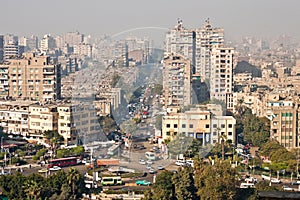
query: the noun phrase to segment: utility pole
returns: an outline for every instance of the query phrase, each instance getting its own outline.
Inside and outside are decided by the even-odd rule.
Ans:
[[[297,149],[297,159],[296,157],[297,161],[296,174],[296,178],[300,177],[299,176],[299,149]]]

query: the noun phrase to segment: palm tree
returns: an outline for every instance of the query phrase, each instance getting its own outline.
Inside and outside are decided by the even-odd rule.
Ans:
[[[77,169],[74,168],[70,168],[70,169],[67,175],[67,180],[69,185],[71,185],[71,189],[72,189],[71,191],[74,197],[75,191],[75,186],[76,182],[80,180],[80,174]]]
[[[225,160],[225,141],[227,138],[225,134],[222,134],[218,137],[221,139],[222,153],[222,160]]]
[[[38,199],[40,194],[41,188],[36,181],[32,180],[27,180],[24,185],[24,190],[30,200],[32,199],[32,198],[36,200],[37,199]]]

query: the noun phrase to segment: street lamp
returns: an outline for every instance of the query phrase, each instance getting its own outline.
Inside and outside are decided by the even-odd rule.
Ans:
[[[3,152],[3,141],[4,137],[2,135],[1,140],[1,152]]]

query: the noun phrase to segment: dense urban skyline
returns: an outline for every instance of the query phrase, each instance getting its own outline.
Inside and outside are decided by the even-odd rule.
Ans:
[[[126,30],[143,27],[154,27],[171,28],[176,23],[177,17],[183,19],[184,23],[188,28],[201,26],[206,18],[210,18],[212,22],[215,26],[224,28],[228,39],[235,39],[244,36],[272,37],[284,34],[299,38],[300,30],[296,25],[296,20],[300,18],[300,13],[296,10],[299,6],[299,2],[295,0],[282,1],[276,0],[258,1],[260,0],[248,1],[231,0],[229,1],[202,1],[191,0],[188,2],[184,2],[178,0],[172,1],[159,1],[155,0],[150,2],[133,0],[129,1],[118,1],[116,0],[103,2],[93,1],[43,1],[32,0],[30,4],[28,1],[2,1],[2,11],[0,15],[1,34],[12,33],[18,35],[23,35],[27,36],[33,34],[40,36],[47,33],[60,34],[67,32],[78,31],[94,35],[106,34],[113,35]],[[164,33],[164,29],[153,29],[153,32],[158,31]]]

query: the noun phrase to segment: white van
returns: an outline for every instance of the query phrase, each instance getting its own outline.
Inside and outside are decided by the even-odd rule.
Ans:
[[[254,183],[241,183],[240,188],[255,188],[255,187]]]

